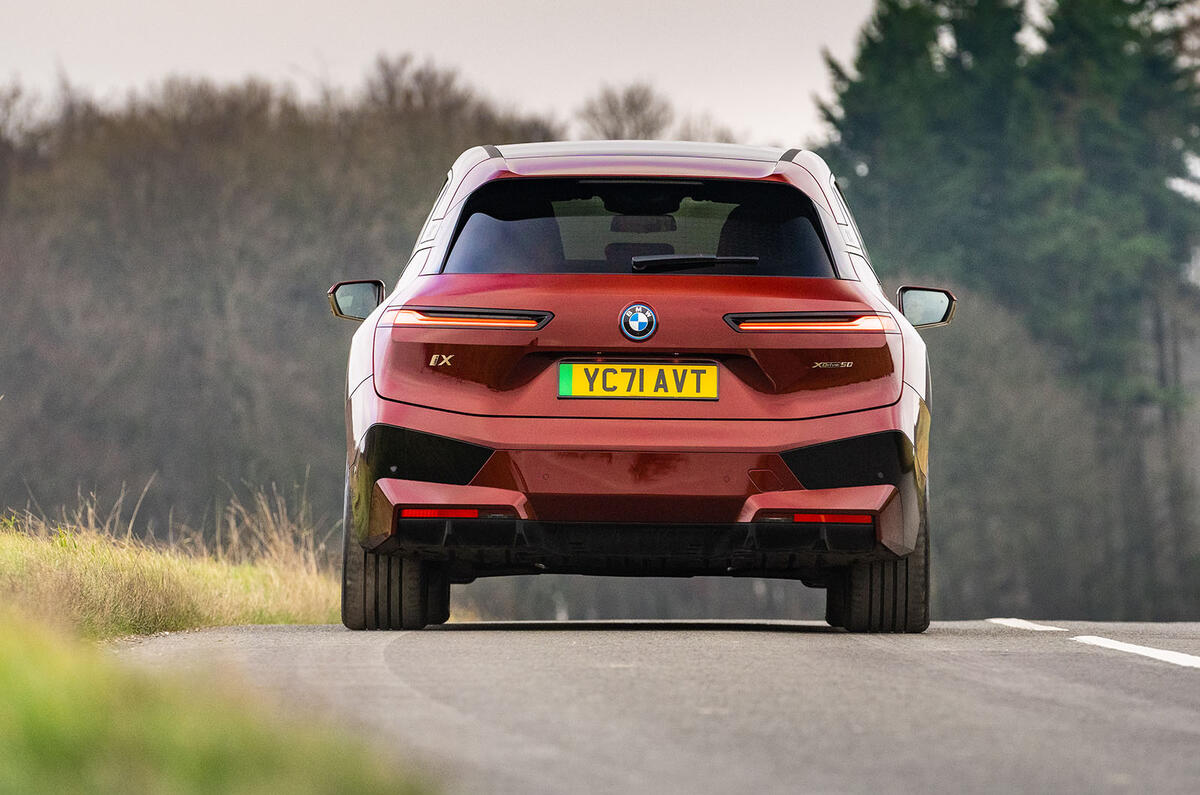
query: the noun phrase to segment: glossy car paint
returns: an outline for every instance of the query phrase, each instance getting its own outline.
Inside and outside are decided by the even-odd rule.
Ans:
[[[899,398],[902,336],[898,333],[738,332],[723,320],[725,313],[889,311],[885,300],[863,292],[859,283],[835,279],[682,275],[638,275],[447,274],[415,280],[402,297],[406,305],[539,310],[552,312],[555,319],[540,331],[508,330],[381,328],[375,332],[373,365],[376,392],[382,398],[470,414],[536,417],[561,416],[662,418],[666,407],[654,401],[574,401],[565,406],[557,399],[557,363],[563,359],[658,361],[716,360],[723,365],[720,399],[716,406],[696,401],[670,405],[671,417],[701,419],[800,419],[892,404]],[[652,297],[659,324],[655,335],[642,343],[625,339],[618,321],[625,306],[640,296]],[[815,362],[853,361],[853,368],[814,369]],[[431,366],[434,356],[453,355],[452,366]]]
[[[684,523],[745,523],[770,510],[857,510],[877,516],[878,557],[910,553],[925,509],[929,423],[925,348],[921,338],[884,295],[824,163],[813,154],[715,145],[626,142],[581,142],[468,149],[455,163],[396,288],[353,336],[348,374],[347,447],[355,537],[368,548],[383,549],[395,533],[401,504],[506,506],[517,518],[547,522],[608,522],[663,526]],[[814,201],[840,279],[816,279],[658,274],[551,275],[438,273],[466,196],[488,181],[529,176],[595,176],[767,179],[791,185]],[[595,361],[717,361],[722,371],[719,401],[560,400],[556,396],[557,363],[565,358]],[[912,486],[874,485],[821,490],[805,489],[781,458],[784,451],[885,431],[900,431],[911,446]],[[494,451],[468,483],[431,483],[388,477],[385,469],[365,475],[363,440],[375,425],[392,426],[476,444]],[[403,306],[550,311],[554,318],[541,329],[376,328],[384,308]],[[728,313],[873,312],[893,318],[895,332],[739,332],[723,319]],[[624,338],[617,324],[621,309],[638,300],[653,305],[660,324],[655,336],[641,343]],[[853,362],[853,367],[821,369],[820,362]],[[492,573],[477,564],[471,576]]]

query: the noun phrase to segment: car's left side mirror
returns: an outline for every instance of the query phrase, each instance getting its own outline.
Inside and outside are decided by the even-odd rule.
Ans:
[[[358,321],[363,320],[375,310],[383,300],[386,293],[385,283],[379,280],[349,280],[336,283],[327,291],[332,311],[336,317]]]
[[[901,312],[915,328],[928,328],[946,325],[950,323],[956,308],[956,299],[950,290],[912,286],[901,286],[897,294],[897,305]]]

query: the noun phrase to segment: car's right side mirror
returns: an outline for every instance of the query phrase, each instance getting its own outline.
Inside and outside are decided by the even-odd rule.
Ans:
[[[383,300],[387,289],[381,280],[350,280],[336,283],[327,291],[333,314],[340,318],[361,321],[371,314]]]
[[[949,290],[914,286],[901,286],[897,294],[897,305],[901,312],[915,328],[930,328],[949,324],[956,310],[956,299]]]

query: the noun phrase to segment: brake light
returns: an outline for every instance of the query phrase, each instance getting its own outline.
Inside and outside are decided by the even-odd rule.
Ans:
[[[854,524],[871,524],[874,520],[871,514],[848,514],[802,513],[797,513],[792,516],[795,523],[831,523]]]
[[[479,510],[475,508],[402,508],[400,512],[400,518],[479,518]]]
[[[891,316],[870,314],[844,317],[822,316],[731,316],[727,318],[731,325],[739,331],[794,332],[881,332],[890,333],[899,331],[897,324]]]
[[[505,329],[539,329],[551,318],[550,313],[526,313],[499,311],[493,312],[485,310],[446,310],[412,309],[400,307],[391,307],[384,311],[379,322],[380,327],[484,328]]]

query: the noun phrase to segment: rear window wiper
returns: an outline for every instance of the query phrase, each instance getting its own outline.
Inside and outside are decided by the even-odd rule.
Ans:
[[[699,254],[665,254],[663,255],[644,255],[631,257],[632,271],[640,273],[653,273],[707,267],[715,265],[754,265],[760,260],[758,256],[723,256]]]

